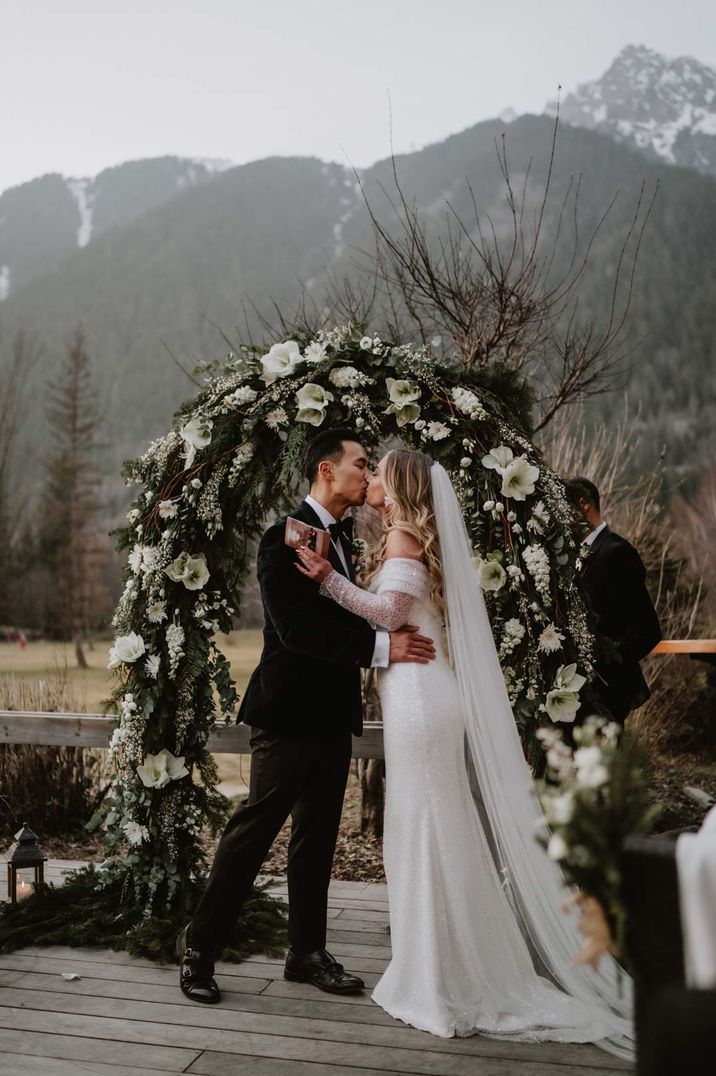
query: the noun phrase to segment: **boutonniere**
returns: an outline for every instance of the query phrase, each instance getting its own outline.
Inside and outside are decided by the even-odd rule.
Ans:
[[[576,561],[576,569],[578,572],[582,572],[585,566],[587,561],[593,552],[593,548],[591,544],[587,544],[583,542],[580,547],[580,551]]]
[[[351,543],[351,553],[356,569],[360,568],[367,552],[368,545],[365,540],[354,536]]]

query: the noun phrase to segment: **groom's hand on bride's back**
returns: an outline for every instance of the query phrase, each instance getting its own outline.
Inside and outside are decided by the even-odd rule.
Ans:
[[[435,658],[435,648],[433,640],[419,634],[418,626],[407,625],[396,631],[390,632],[390,663],[410,662],[427,664]]]

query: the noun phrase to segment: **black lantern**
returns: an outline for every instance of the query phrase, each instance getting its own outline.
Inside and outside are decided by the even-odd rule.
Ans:
[[[26,823],[15,835],[15,842],[10,848],[7,861],[8,881],[8,898],[12,904],[16,904],[18,900],[18,878],[19,872],[34,868],[34,879],[36,885],[44,881],[44,864],[48,858],[42,851],[39,845],[37,836]],[[25,889],[25,884],[20,878],[21,886]]]

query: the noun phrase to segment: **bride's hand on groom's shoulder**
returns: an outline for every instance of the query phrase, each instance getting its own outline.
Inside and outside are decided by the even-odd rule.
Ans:
[[[304,546],[298,546],[296,551],[301,563],[295,563],[295,568],[305,576],[319,583],[320,583],[330,574],[333,569],[329,561],[312,550]]]
[[[390,632],[390,654],[389,659],[390,663],[417,663],[426,664],[435,658],[435,648],[433,640],[419,634],[419,628],[413,625],[406,625],[399,630]]]

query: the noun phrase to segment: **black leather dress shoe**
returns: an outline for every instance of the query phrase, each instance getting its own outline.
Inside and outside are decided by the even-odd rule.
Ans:
[[[327,992],[338,994],[349,994],[361,992],[365,986],[362,979],[346,973],[343,967],[324,949],[305,954],[296,953],[292,948],[288,951],[283,978],[295,982],[308,982]]]
[[[180,990],[190,1000],[206,1004],[214,1004],[220,1002],[220,991],[213,976],[214,968],[213,950],[200,949],[189,944],[187,937],[187,926],[177,938],[176,950],[180,963]]]

